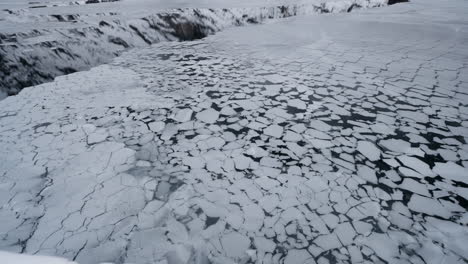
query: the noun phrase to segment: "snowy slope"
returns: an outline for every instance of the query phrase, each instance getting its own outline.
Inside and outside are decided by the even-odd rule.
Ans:
[[[103,262],[130,263],[432,263],[466,263],[468,179],[468,30],[468,1],[415,0],[410,3],[343,14],[295,17],[255,26],[230,28],[201,40],[189,42],[166,42],[128,52],[110,63],[87,71],[59,77],[53,82],[29,88],[0,102],[0,250],[61,256],[82,264]]]
[[[139,0],[128,0],[118,2],[83,5],[63,5],[40,8],[7,9],[3,11],[4,17],[0,21],[0,91],[9,94],[15,94],[22,88],[52,80],[57,76],[83,70],[109,61],[129,48],[145,46],[162,41],[198,39],[227,27],[263,22],[267,19],[273,19],[299,15],[328,12],[346,12],[355,9],[382,6],[387,0],[341,0],[285,1],[204,1],[187,3],[183,2]],[[168,9],[178,5],[179,9]],[[186,6],[202,6],[196,8]]]

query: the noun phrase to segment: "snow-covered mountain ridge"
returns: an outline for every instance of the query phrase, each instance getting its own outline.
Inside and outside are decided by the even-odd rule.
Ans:
[[[0,19],[0,28],[4,29],[0,35],[0,92],[10,95],[17,94],[22,88],[53,80],[57,76],[88,69],[92,67],[109,61],[124,51],[134,47],[142,47],[163,41],[178,41],[198,39],[228,27],[259,23],[269,19],[276,19],[300,15],[319,13],[330,13],[349,12],[355,9],[377,7],[386,5],[387,0],[346,0],[332,1],[323,0],[303,2],[289,2],[279,5],[230,8],[183,8],[160,11],[140,18],[129,18],[124,15],[113,12],[90,14],[73,14],[48,12],[31,15],[24,9],[3,11],[9,13]]]

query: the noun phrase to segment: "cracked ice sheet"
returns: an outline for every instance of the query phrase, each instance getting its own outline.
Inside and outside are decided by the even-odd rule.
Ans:
[[[323,263],[327,261],[342,263],[417,263],[443,259],[451,263],[462,263],[468,259],[461,246],[467,241],[466,201],[468,197],[466,173],[468,158],[468,96],[463,87],[467,86],[466,18],[467,4],[461,0],[443,4],[433,1],[414,1],[408,4],[342,16],[303,17],[261,26],[229,30],[201,41],[181,43],[167,43],[127,53],[113,63],[85,72],[57,78],[55,82],[28,89],[1,102],[0,119],[1,165],[0,248],[8,251],[63,256],[81,263],[110,262],[161,263],[237,263]]]

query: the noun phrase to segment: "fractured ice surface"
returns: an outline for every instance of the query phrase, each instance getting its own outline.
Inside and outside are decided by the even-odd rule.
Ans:
[[[87,71],[57,78],[54,82],[33,87],[0,102],[0,250],[62,256],[80,263],[410,263],[464,263],[468,258],[465,246],[467,241],[468,93],[468,70],[466,2],[457,0],[448,2],[415,0],[408,4],[354,14],[304,17],[246,28],[234,28],[199,41],[163,43],[124,54],[113,62]]]

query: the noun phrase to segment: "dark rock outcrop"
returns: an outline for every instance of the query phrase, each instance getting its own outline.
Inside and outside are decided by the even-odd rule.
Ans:
[[[409,2],[409,0],[388,0],[388,3],[386,4],[391,5],[399,3],[402,3]]]

